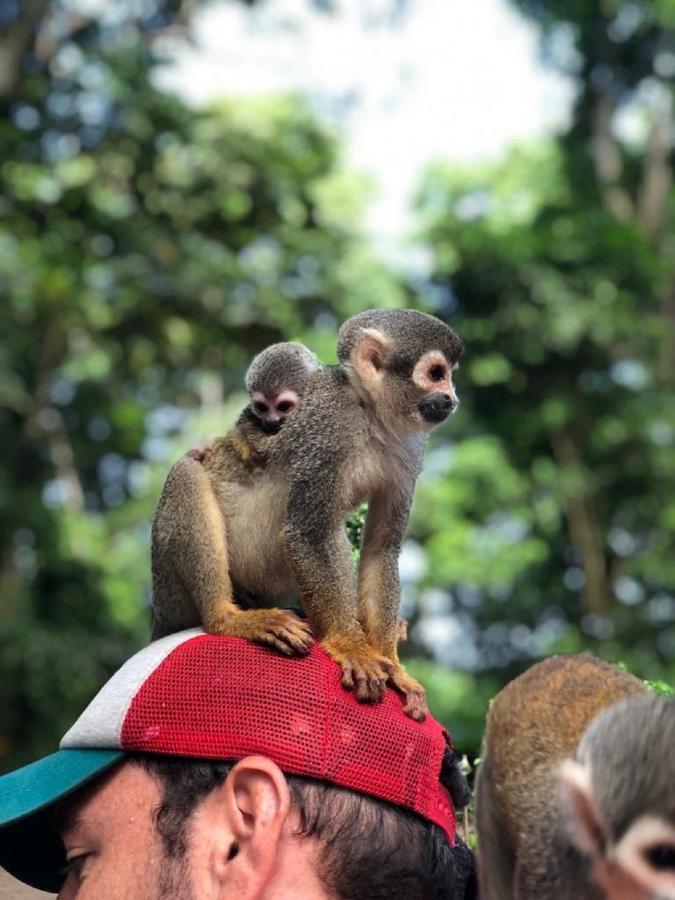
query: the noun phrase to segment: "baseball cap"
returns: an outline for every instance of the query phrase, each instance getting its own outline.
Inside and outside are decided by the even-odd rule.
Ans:
[[[60,751],[0,778],[0,865],[20,880],[43,890],[58,891],[62,882],[63,850],[53,826],[55,803],[122,760],[128,752],[143,752],[232,761],[254,753],[270,757],[285,773],[322,780],[405,808],[440,826],[452,845],[455,841],[455,813],[449,793],[439,779],[444,756],[451,743],[447,732],[431,715],[420,723],[404,715],[402,698],[389,688],[380,704],[364,705],[342,687],[340,666],[315,643],[306,657],[289,659],[240,638],[215,636],[194,628],[155,641],[129,659],[103,687],[60,742]]]

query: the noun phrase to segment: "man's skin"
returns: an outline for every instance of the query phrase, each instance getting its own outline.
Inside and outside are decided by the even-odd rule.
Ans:
[[[183,859],[167,857],[153,818],[161,802],[161,789],[154,777],[139,766],[125,762],[74,795],[62,809],[62,836],[71,868],[58,900],[232,900],[329,900],[318,876],[318,844],[316,839],[296,835],[297,819],[283,772],[267,757],[253,756],[239,761],[222,784],[199,803],[189,820],[187,830],[187,851]]]

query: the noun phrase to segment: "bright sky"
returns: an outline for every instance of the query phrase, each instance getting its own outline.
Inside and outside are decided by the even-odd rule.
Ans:
[[[425,164],[434,159],[472,160],[499,157],[511,143],[546,133],[565,121],[572,95],[572,84],[543,66],[538,57],[538,32],[504,0],[410,0],[408,11],[392,24],[388,15],[396,0],[338,0],[338,13],[330,15],[314,9],[307,0],[267,0],[251,11],[233,0],[218,0],[197,13],[194,31],[196,46],[176,48],[175,65],[161,73],[160,84],[180,92],[188,101],[198,105],[223,95],[240,96],[299,90],[313,98],[319,110],[337,124],[344,140],[347,164],[374,177],[377,190],[367,223],[369,232],[385,252],[392,253],[411,226],[409,202]]]

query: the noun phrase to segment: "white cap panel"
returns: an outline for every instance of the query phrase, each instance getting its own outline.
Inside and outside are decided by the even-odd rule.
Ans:
[[[120,748],[122,727],[130,704],[141,686],[170,653],[183,643],[204,633],[199,627],[172,634],[153,642],[126,661],[102,688],[61,740],[59,748],[64,749],[91,747],[98,748]]]

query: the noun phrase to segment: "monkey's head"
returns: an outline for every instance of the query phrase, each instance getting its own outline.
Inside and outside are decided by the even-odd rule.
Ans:
[[[379,416],[398,432],[427,431],[445,420],[460,404],[453,383],[453,373],[458,365],[463,349],[460,339],[451,328],[437,318],[417,310],[366,310],[350,319],[341,328],[338,337],[338,358],[348,372],[350,380],[361,397],[373,403]]]
[[[310,377],[319,367],[318,361],[313,353],[301,343],[284,342],[269,346],[254,358],[246,374],[245,384],[251,398],[251,407],[265,433],[274,433],[280,428],[286,418],[294,412],[305,391]]]
[[[593,876],[610,900],[673,900],[675,896],[675,700],[651,694],[638,694],[611,706],[594,719],[580,742],[576,760],[566,760],[560,771],[561,799],[570,838],[591,863]]]

